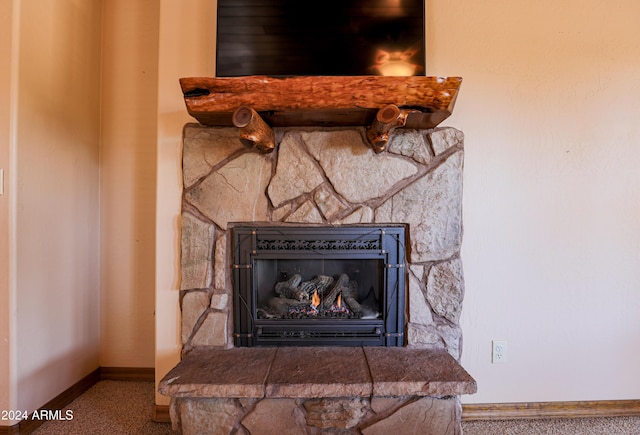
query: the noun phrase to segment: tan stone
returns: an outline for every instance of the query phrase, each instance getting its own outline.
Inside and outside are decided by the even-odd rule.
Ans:
[[[222,312],[208,311],[204,320],[192,338],[191,345],[196,346],[222,346],[226,345],[227,333],[227,314]]]
[[[388,152],[402,155],[413,158],[416,161],[422,164],[428,164],[431,160],[430,148],[423,133],[423,132],[415,130],[395,130],[391,136],[388,147]]]
[[[272,211],[272,221],[275,222],[281,221],[291,210],[293,206],[289,203]]]
[[[364,206],[358,208],[352,213],[343,219],[336,223],[343,224],[369,223],[373,222],[373,211],[369,206]]]
[[[314,194],[314,200],[318,208],[324,217],[329,220],[330,219],[337,214],[343,211],[346,207],[327,185],[325,184],[318,189]]]
[[[322,217],[320,213],[312,201],[306,201],[296,210],[288,216],[285,220],[285,222],[298,223],[322,223],[323,221]]]
[[[233,128],[210,128],[204,127],[198,124],[187,124],[184,129],[183,146],[183,181],[185,187],[189,187],[194,184],[197,180],[205,176],[212,170],[213,166],[218,164],[223,160],[233,153],[245,148],[240,141],[237,129]]]
[[[245,221],[263,221],[267,219],[267,201],[264,192],[271,175],[271,165],[269,160],[264,156],[255,152],[247,152],[229,162],[217,171],[205,178],[203,182],[185,195],[186,199],[220,227],[226,230],[228,222]]]
[[[211,297],[211,301],[210,308],[212,308],[218,310],[222,310],[228,307],[229,299],[229,295],[225,293],[226,294],[213,294]]]
[[[181,277],[180,290],[187,290],[201,288],[207,288],[211,285],[212,275],[212,251],[214,232],[215,231],[213,225],[201,221],[189,213],[182,213],[182,220],[181,245]]]
[[[375,222],[400,222],[409,223],[411,247],[409,260],[415,263],[447,259],[459,252],[462,240],[462,152],[457,152],[452,155],[442,164],[389,199],[376,210]]]
[[[407,345],[416,347],[439,348],[444,348],[444,344],[434,325],[427,325],[410,322],[407,323]]]
[[[377,414],[388,414],[392,411],[398,408],[407,401],[407,397],[379,397],[373,396],[370,401],[370,406],[372,411]]]
[[[281,435],[296,435],[304,433],[304,429],[296,422],[297,406],[296,399],[265,399],[260,401],[246,417],[242,420],[241,424],[248,429],[251,434],[264,434],[269,433]]]
[[[429,270],[427,281],[427,299],[431,307],[435,313],[443,317],[456,324],[458,323],[461,312],[464,287],[462,272],[462,263],[459,258],[449,261],[436,264]]]
[[[190,291],[185,294],[182,300],[182,305],[181,309],[182,315],[181,328],[182,344],[186,343],[193,331],[194,326],[200,317],[209,306],[210,301],[208,292],[204,291]]]
[[[300,146],[290,133],[285,133],[279,148],[276,172],[267,189],[268,195],[272,203],[276,208],[285,202],[296,198],[301,195],[312,191],[321,184],[324,180],[315,163],[307,153]]]
[[[377,155],[368,147],[364,144],[361,130],[338,130],[329,132],[301,132],[301,136],[307,144],[312,154],[320,164],[337,193],[350,202],[356,204],[384,196],[387,191],[398,182],[413,175],[417,172],[417,167],[405,159],[386,153]]]
[[[226,289],[226,276],[227,272],[226,263],[226,234],[222,234],[221,236],[217,238],[215,242],[214,265],[214,271],[213,284],[216,289]]]
[[[443,128],[437,128],[429,131],[427,135],[428,140],[431,145],[433,152],[437,155],[456,145],[462,145],[464,140],[464,136],[463,132],[453,128],[447,127]]]
[[[389,417],[366,428],[362,429],[362,435],[419,434],[456,435],[461,434],[461,427],[460,422],[457,416],[455,399],[437,399],[429,397],[424,398],[408,404],[398,410]]]
[[[169,413],[171,422],[172,430],[176,432],[180,430],[180,402],[183,400],[180,398],[171,397],[170,402],[169,409]]]
[[[428,325],[433,323],[433,317],[430,308],[426,302],[421,286],[421,282],[419,280],[413,273],[409,273],[409,289],[408,291],[409,299],[408,303],[409,307],[409,322]]]
[[[436,330],[439,335],[444,343],[446,351],[454,358],[457,360],[461,357],[460,350],[461,350],[462,332],[458,325],[453,325],[444,323],[436,326]]]
[[[306,411],[306,419],[307,425],[317,427],[321,429],[337,428],[340,429],[349,429],[357,426],[362,418],[367,415],[368,401],[364,399],[356,398],[336,399],[314,399],[305,401],[303,405]]]
[[[180,414],[180,427],[182,435],[200,435],[204,434],[219,435],[228,435],[244,412],[240,406],[232,399],[226,399],[208,398],[210,399],[188,400],[181,400],[178,406]]]

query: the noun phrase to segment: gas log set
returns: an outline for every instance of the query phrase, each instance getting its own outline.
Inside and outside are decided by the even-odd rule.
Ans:
[[[303,282],[301,274],[295,274],[288,279],[276,284],[274,289],[276,296],[269,300],[269,307],[258,309],[258,318],[272,318],[295,319],[332,317],[330,318],[375,319],[382,315],[376,309],[378,304],[372,287],[362,303],[358,301],[359,286],[357,281],[349,279],[348,274],[342,274],[336,279],[326,275],[319,275],[308,281]]]

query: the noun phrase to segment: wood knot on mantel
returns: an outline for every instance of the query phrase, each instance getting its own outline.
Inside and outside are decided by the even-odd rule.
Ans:
[[[367,137],[375,153],[384,151],[395,128],[427,129],[434,128],[451,115],[463,79],[459,77],[428,77],[422,76],[400,77],[368,76],[318,76],[286,77],[249,76],[228,78],[181,78],[180,82],[188,113],[205,126],[235,126],[241,129],[240,138],[245,145],[255,147],[265,153],[273,151],[275,143],[272,127],[299,127],[368,126]]]

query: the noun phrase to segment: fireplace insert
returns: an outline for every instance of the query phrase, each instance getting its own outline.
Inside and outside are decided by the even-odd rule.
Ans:
[[[405,298],[405,227],[401,225],[375,226],[271,226],[235,224],[232,228],[234,311],[234,342],[236,346],[307,346],[320,345],[371,346],[404,346]]]

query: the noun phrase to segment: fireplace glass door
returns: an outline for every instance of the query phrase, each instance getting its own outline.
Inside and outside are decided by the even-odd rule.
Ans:
[[[404,270],[404,226],[384,227],[358,226],[324,227],[289,227],[233,226],[234,333],[236,346],[277,345],[348,345],[403,346],[405,277]]]

